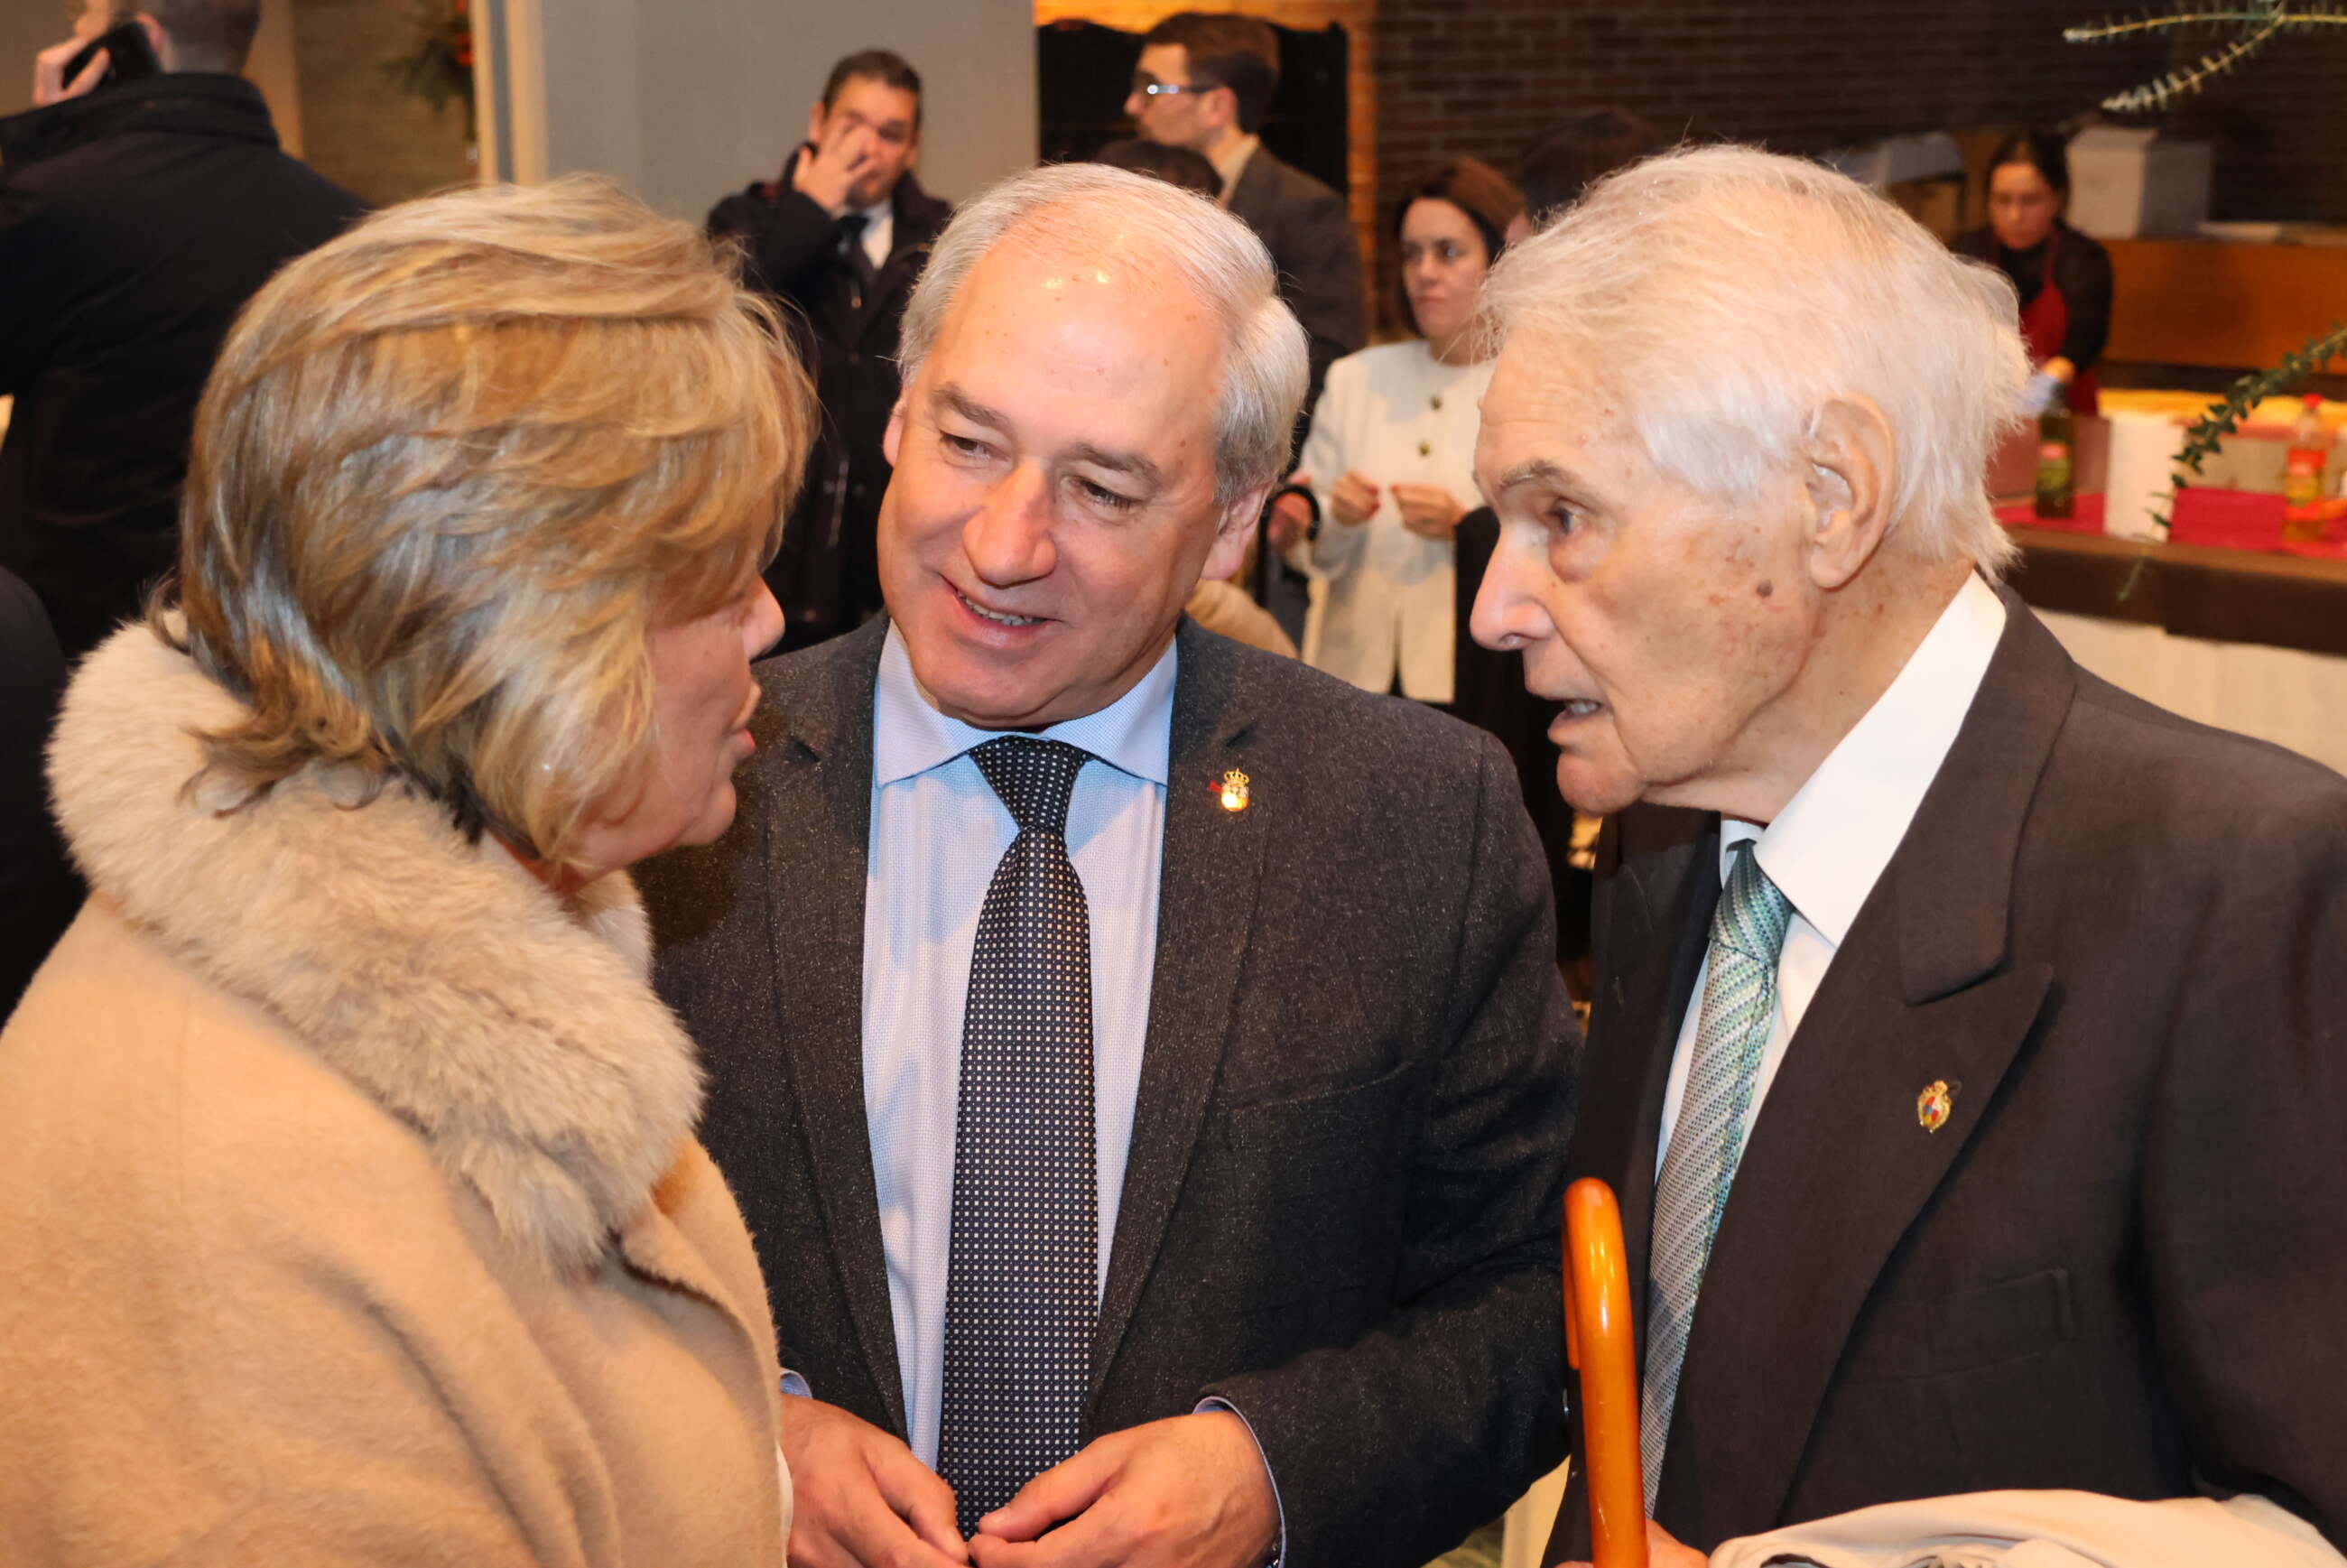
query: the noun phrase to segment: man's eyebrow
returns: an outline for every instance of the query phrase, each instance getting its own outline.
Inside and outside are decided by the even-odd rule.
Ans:
[[[1528,486],[1543,485],[1573,492],[1582,487],[1577,477],[1551,459],[1534,458],[1518,465],[1501,477],[1491,494],[1493,499],[1510,491]]]
[[[1008,428],[1009,421],[1003,414],[971,398],[955,384],[948,383],[941,385],[933,392],[931,399],[933,409],[939,406],[973,424],[997,430]]]
[[[1087,443],[1080,443],[1066,450],[1067,460],[1082,463],[1112,472],[1129,476],[1153,488],[1163,483],[1163,472],[1157,464],[1140,453],[1110,450]]]
[[[1064,450],[1061,460],[1085,464],[1109,472],[1129,476],[1152,488],[1163,486],[1163,471],[1158,464],[1141,453],[1106,448],[1092,443],[1077,443]],[[974,399],[954,384],[946,382],[934,390],[930,397],[933,408],[940,407],[974,425],[996,431],[1008,431],[1011,423],[1006,415]]]

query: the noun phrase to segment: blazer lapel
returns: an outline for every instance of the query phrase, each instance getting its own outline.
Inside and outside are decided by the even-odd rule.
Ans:
[[[1709,926],[1719,891],[1717,817],[1691,812],[1638,811],[1612,824],[1615,856],[1608,924],[1611,945],[1635,944],[1633,962],[1605,981],[1603,1013],[1593,1020],[1575,1173],[1598,1175],[1614,1187],[1622,1211],[1627,1266],[1634,1284],[1634,1319],[1643,1327],[1659,1121],[1679,1026],[1706,947]]]
[[[787,904],[792,917],[769,921],[784,1061],[794,1081],[828,1239],[827,1251],[874,1379],[900,1436],[907,1427],[864,1093],[861,1032],[864,925],[873,744],[873,689],[887,623],[878,619],[845,639],[823,682],[793,701],[776,807],[766,815],[767,873],[777,909]]]
[[[1887,1260],[1976,1130],[2037,1020],[2054,979],[2048,965],[2011,963],[2006,938],[2014,869],[2030,802],[2075,686],[2067,659],[2025,609],[2008,598],[2008,626],[1959,738],[1806,1013],[1758,1119],[1711,1255],[1687,1353],[1657,1511],[1700,1543],[1778,1523],[1813,1423],[1855,1321]],[[1933,1129],[1919,1112],[1919,1095],[1938,1082],[1952,1096],[1945,1122]]]
[[[1099,1399],[1156,1256],[1204,1124],[1227,1039],[1239,978],[1250,942],[1271,809],[1225,811],[1209,784],[1232,768],[1244,768],[1254,721],[1232,645],[1184,620],[1178,638],[1178,674],[1172,722],[1155,953],[1148,1029],[1125,1178],[1092,1358],[1091,1399]]]

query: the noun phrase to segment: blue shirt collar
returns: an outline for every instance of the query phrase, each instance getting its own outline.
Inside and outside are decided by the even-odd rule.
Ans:
[[[917,682],[899,630],[892,622],[887,633],[875,688],[874,785],[876,789],[943,765],[1001,733],[966,724],[940,712],[928,700]],[[1160,658],[1129,692],[1102,710],[1047,727],[1040,734],[1080,748],[1127,774],[1164,787],[1168,777],[1171,720],[1177,664],[1176,643],[1171,640]]]

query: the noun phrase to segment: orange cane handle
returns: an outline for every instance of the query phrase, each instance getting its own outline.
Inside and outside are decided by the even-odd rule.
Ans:
[[[1573,1184],[1565,1197],[1567,1313],[1573,1361],[1580,1372],[1583,1455],[1593,1529],[1593,1568],[1645,1568],[1647,1562],[1639,1428],[1639,1392],[1624,1245],[1618,1205],[1613,1191],[1601,1180],[1586,1177]]]

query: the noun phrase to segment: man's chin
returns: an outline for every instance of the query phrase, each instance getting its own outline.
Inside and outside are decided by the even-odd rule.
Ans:
[[[1641,796],[1641,783],[1623,769],[1594,764],[1570,753],[1560,754],[1555,775],[1559,790],[1565,802],[1580,813],[1594,816],[1608,815],[1637,802]]]

